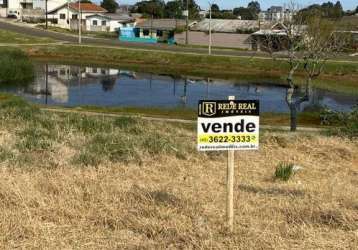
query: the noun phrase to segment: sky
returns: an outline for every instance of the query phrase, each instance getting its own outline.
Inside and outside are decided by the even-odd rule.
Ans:
[[[231,9],[235,7],[242,6],[247,6],[247,3],[251,1],[252,0],[211,0],[209,1],[218,4],[221,9]],[[263,9],[267,9],[272,5],[276,5],[283,6],[284,4],[289,2],[289,0],[258,0],[261,5],[262,10]],[[358,1],[356,0],[339,0],[342,4],[344,9],[347,10],[355,9],[358,5]],[[304,7],[305,6],[317,3],[321,3],[329,1],[327,0],[297,0],[295,2]],[[196,0],[196,2],[200,5],[202,9],[207,9],[209,0]],[[133,0],[116,0],[121,4],[132,4],[139,1]],[[335,3],[337,1],[335,0],[330,0]]]

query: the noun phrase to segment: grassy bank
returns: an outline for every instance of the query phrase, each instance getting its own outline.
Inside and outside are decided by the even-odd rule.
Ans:
[[[196,153],[196,134],[194,126],[171,123],[151,122],[129,118],[92,117],[73,114],[57,114],[40,111],[17,98],[7,98],[3,96],[0,100],[0,202],[2,217],[0,225],[0,245],[5,248],[56,249],[60,248],[119,249],[143,248],[148,249],[292,249],[298,247],[304,249],[353,249],[358,243],[356,235],[358,228],[357,219],[358,205],[356,197],[358,153],[358,145],[356,141],[316,134],[294,134],[263,132],[260,139],[261,143],[260,151],[241,153],[236,163],[238,167],[235,174],[235,228],[233,234],[228,234],[225,225],[225,197],[226,159],[224,153]],[[288,182],[274,180],[275,169],[283,162],[291,162],[302,167]]]
[[[30,81],[34,78],[34,69],[32,63],[26,54],[19,50],[2,48],[0,46],[0,84],[24,84]]]
[[[106,31],[100,32],[90,32],[82,31],[82,35],[84,36],[100,38],[104,38],[113,39],[118,38],[118,34],[115,32],[104,32]],[[78,35],[78,30],[70,30],[58,27],[52,26],[48,26],[47,30],[67,34]],[[37,25],[37,27],[42,29],[46,29],[45,25]]]
[[[8,31],[0,29],[0,45],[3,44],[31,44],[50,43],[55,41],[49,38],[42,38],[31,36],[26,35]]]
[[[85,112],[89,112],[107,114],[113,114],[133,116],[146,117],[162,118],[177,119],[190,120],[195,121],[197,118],[197,110],[188,108],[173,108],[169,109],[163,108],[154,108],[132,107],[109,107],[87,106],[81,106],[74,108],[52,107],[50,108],[54,109],[72,111]],[[289,114],[283,113],[262,113],[260,119],[260,123],[264,125],[279,126],[288,126],[290,122]],[[320,127],[320,112],[306,112],[304,113],[300,113],[298,117],[298,124],[301,126]]]
[[[265,79],[274,79],[279,81],[284,84],[288,66],[287,62],[280,60],[249,58],[197,55],[191,54],[151,51],[144,50],[105,48],[85,46],[78,46],[65,45],[61,46],[51,46],[31,48],[26,50],[29,55],[34,58],[46,60],[53,60],[64,63],[70,63],[98,65],[114,67],[122,67],[156,73],[174,74],[231,79],[257,79],[259,74],[260,80]],[[333,62],[329,62],[321,78],[314,83],[317,86],[326,89],[358,94],[357,82],[358,72],[358,63]],[[298,79],[298,84],[304,84],[302,80]],[[298,78],[304,74],[300,71]]]

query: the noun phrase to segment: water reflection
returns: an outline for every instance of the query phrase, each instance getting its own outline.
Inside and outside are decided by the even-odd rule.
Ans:
[[[167,75],[160,75],[117,69],[94,67],[82,67],[70,65],[59,65],[43,64],[36,67],[37,76],[34,82],[26,87],[7,87],[0,90],[14,92],[25,97],[31,101],[44,104],[73,106],[84,105],[117,106],[160,107],[185,107],[196,108],[199,99],[225,99],[230,95],[235,95],[237,99],[260,99],[263,112],[289,112],[286,97],[287,88],[282,86],[270,84],[263,84],[263,80],[251,81],[232,81],[204,78],[191,77],[187,78]],[[308,111],[316,107],[327,106],[336,110],[349,110],[357,101],[356,97],[318,89],[312,89],[312,95],[308,102],[304,103],[299,107],[299,111]],[[296,89],[298,94],[302,89]]]

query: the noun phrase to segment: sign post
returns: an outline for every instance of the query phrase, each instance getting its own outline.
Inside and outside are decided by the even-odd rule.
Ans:
[[[199,101],[198,114],[198,151],[228,151],[227,174],[227,223],[229,231],[233,232],[234,210],[234,184],[235,150],[257,150],[259,147],[259,101],[255,100],[235,100],[235,96],[230,96],[228,100],[211,100]]]
[[[232,232],[233,230],[233,225],[234,211],[233,204],[234,178],[235,158],[235,151],[233,150],[228,150],[227,174],[227,219],[229,231]],[[229,95],[228,100],[235,100],[235,96],[230,96]]]

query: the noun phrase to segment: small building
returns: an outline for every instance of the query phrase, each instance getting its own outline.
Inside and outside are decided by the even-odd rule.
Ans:
[[[176,30],[185,28],[186,23],[185,20],[171,19],[147,19],[139,23],[133,28],[124,28],[120,30],[121,33],[119,39],[126,42],[134,42],[155,43],[162,42],[170,44],[176,43],[174,34]]]
[[[43,19],[44,17],[46,6],[46,1],[48,10],[54,9],[68,2],[65,0],[46,0],[48,1],[40,0],[0,0],[0,17],[10,17],[20,19],[22,20],[27,18],[34,19],[34,18],[39,19]]]
[[[209,42],[209,27],[211,27],[212,35],[212,45],[216,47],[237,48],[245,49],[249,50],[251,47],[250,34],[260,30],[261,27],[268,26],[267,22],[260,22],[257,20],[250,20],[228,19],[212,19],[211,22],[208,18],[193,24],[190,28],[188,42],[192,45],[208,46]],[[179,33],[175,35],[176,41],[180,44],[186,44],[186,33]]]
[[[48,17],[53,26],[60,27],[60,28],[77,30],[79,26],[79,7],[81,8],[81,25],[83,30],[86,30],[87,25],[86,24],[86,19],[88,16],[92,16],[96,14],[103,14],[107,13],[107,10],[95,4],[91,3],[82,3],[79,5],[79,3],[66,3],[48,12]]]
[[[267,11],[263,11],[259,13],[259,20],[264,21],[279,22],[288,21],[292,20],[293,16],[294,13],[288,9],[284,9],[283,7],[279,6],[271,6]]]
[[[252,50],[263,51],[276,51],[287,50],[289,46],[289,40],[287,35],[288,29],[283,23],[279,22],[268,29],[262,29],[250,35],[251,39]],[[297,25],[292,27],[292,34],[298,39],[302,36],[302,32],[308,27],[304,25]]]
[[[107,13],[103,14],[98,14],[90,15],[86,17],[86,31],[99,31],[116,32],[120,30],[122,28],[127,28],[134,27],[136,23],[135,19],[127,15],[114,14],[110,13]]]

